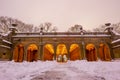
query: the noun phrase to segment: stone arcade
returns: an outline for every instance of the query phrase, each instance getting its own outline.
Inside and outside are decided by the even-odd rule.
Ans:
[[[62,62],[69,60],[81,60],[85,59],[89,61],[95,61],[100,60],[105,61],[109,61],[113,59],[120,58],[120,34],[116,33],[113,29],[114,28],[110,27],[106,28],[107,32],[87,32],[81,28],[80,27],[80,32],[50,32],[46,33],[42,31],[44,30],[41,28],[41,31],[38,33],[20,33],[16,32],[14,26],[10,28],[10,32],[7,33],[9,34],[4,35],[0,34],[0,60],[13,60],[16,62],[28,61],[30,62],[40,60],[44,61],[49,60],[63,61]]]

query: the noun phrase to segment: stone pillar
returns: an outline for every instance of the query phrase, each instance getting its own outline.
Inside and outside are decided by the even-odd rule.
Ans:
[[[83,49],[83,45],[79,45],[80,49],[81,59],[84,59]]]
[[[24,60],[28,61],[27,60],[27,58],[28,46],[25,46],[24,49],[25,50],[24,53]]]
[[[13,58],[14,47],[15,46],[11,45],[10,56],[9,60],[11,61]]]
[[[40,35],[40,45],[39,43],[40,47],[40,52],[39,50],[40,54],[40,60],[44,60],[43,55],[44,57],[43,51],[43,47],[44,45],[42,35]]]
[[[99,50],[100,46],[98,45],[96,46],[97,52],[96,50],[97,54],[96,52],[97,55],[97,58],[100,59],[100,55]]]
[[[82,47],[83,59],[86,59],[86,51],[85,44],[86,43],[82,42]]]
[[[56,60],[56,56],[57,54],[56,53],[57,49],[57,45],[55,43],[54,46],[54,60]]]
[[[43,51],[43,45],[44,44],[40,43],[40,60],[44,60],[43,57],[44,56]]]
[[[78,43],[79,49],[79,56],[80,54],[79,60],[83,59],[82,49],[82,45],[79,45]]]
[[[70,45],[69,44],[65,47],[67,48],[68,56],[67,55],[69,61],[70,59]]]
[[[111,57],[113,60],[115,58],[114,55],[113,51],[112,46],[113,45],[109,44],[109,48]]]
[[[38,49],[37,53],[36,53],[38,57],[36,58],[39,60],[41,60],[40,55],[40,45],[38,45]]]
[[[43,60],[43,55],[44,57],[43,51],[43,47],[44,43],[43,45],[43,39],[42,35],[44,34],[43,31],[43,27],[40,27],[40,39],[39,37],[40,41],[40,59]]]

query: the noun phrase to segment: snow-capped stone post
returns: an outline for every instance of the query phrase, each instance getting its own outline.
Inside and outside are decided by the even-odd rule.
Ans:
[[[106,31],[107,30],[110,35],[111,35],[111,37],[112,41],[115,35],[113,32],[113,26],[112,28],[111,23],[107,23],[105,24],[106,28],[104,31]],[[114,59],[114,56],[113,51],[114,50],[110,49],[110,51],[112,59]],[[112,49],[112,46],[110,43],[109,45],[109,47],[110,45]]]
[[[43,43],[42,39],[43,31],[43,27],[40,27],[40,45],[39,43],[40,47],[40,58],[42,61],[43,49]]]
[[[112,28],[111,23],[106,23],[105,25],[106,27],[104,31],[108,30],[107,31],[109,35],[110,34],[111,35],[111,39],[113,39],[114,35],[113,30],[113,26]]]
[[[11,27],[10,25],[9,29],[11,33],[9,35],[11,43],[13,43],[13,41],[12,36],[15,35],[15,31],[17,31],[16,26],[18,25],[16,24],[11,24]],[[12,48],[10,56],[10,60],[12,60],[13,54],[13,45],[11,45],[11,50]]]
[[[113,30],[113,26],[112,28],[111,23],[106,23],[105,25],[106,27],[104,31],[106,31],[106,29],[111,36],[112,38],[114,35]]]
[[[85,47],[85,43],[83,37],[82,39],[82,43],[81,41],[82,47],[83,51],[82,49],[83,55],[82,54],[84,60],[85,59],[86,59],[85,55],[86,57]],[[81,36],[85,34],[86,31],[82,28],[84,27],[80,27],[80,32]]]
[[[13,36],[14,34],[16,33],[14,32],[18,30],[16,28],[17,24],[11,24],[11,28],[10,26],[9,29],[12,33]]]

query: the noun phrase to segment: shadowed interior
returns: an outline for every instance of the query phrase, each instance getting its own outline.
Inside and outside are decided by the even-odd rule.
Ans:
[[[43,60],[53,60],[54,56],[54,50],[52,45],[51,44],[47,44],[44,46],[44,50],[43,53],[44,51],[43,56]]]
[[[28,46],[27,53],[27,60],[28,62],[37,61],[38,57],[38,48],[35,44],[31,44]]]
[[[13,58],[15,62],[22,62],[24,57],[24,46],[21,44],[17,45],[14,49],[13,54]]]
[[[110,51],[107,45],[101,43],[99,47],[99,51],[100,59],[104,61],[110,61],[111,60]]]
[[[72,44],[70,47],[70,60],[77,60],[81,59],[81,55],[80,48],[77,44]]]
[[[86,57],[88,61],[96,61],[97,60],[97,56],[95,46],[92,44],[88,44],[86,47]]]

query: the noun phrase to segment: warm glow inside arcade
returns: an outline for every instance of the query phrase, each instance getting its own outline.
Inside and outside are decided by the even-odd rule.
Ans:
[[[80,47],[76,44],[72,44],[70,47],[70,60],[78,60],[82,58],[81,55]]]
[[[18,44],[20,45],[15,46],[13,53],[13,60],[16,62],[22,62],[24,57],[24,46],[22,44]]]
[[[59,44],[57,47],[56,55],[58,63],[59,62],[66,62],[68,58],[68,52],[66,47],[65,44]]]
[[[43,60],[53,60],[54,56],[54,52],[53,45],[49,44],[47,44],[45,45],[43,51],[44,49],[43,54]]]
[[[104,61],[110,61],[111,60],[110,51],[107,45],[101,43],[99,47],[99,51],[100,59]]]
[[[37,61],[38,59],[38,48],[35,44],[31,44],[31,46],[30,44],[27,50],[27,61],[32,62],[33,61]]]
[[[94,44],[88,44],[86,47],[86,57],[88,61],[96,61],[97,60],[97,56],[96,51]]]
[[[66,62],[68,59],[69,56],[70,60],[77,60],[81,59],[81,54],[80,47],[76,44],[72,44],[70,47],[69,54],[71,55],[68,55],[68,52],[65,44],[59,44],[57,45],[56,54],[56,60],[59,62]],[[43,51],[44,49],[43,54],[43,60],[54,60],[54,54],[55,56],[54,48],[52,44],[47,44],[45,45]]]
[[[61,62],[66,62],[69,60],[67,59],[72,60],[79,60],[83,58],[82,54],[84,54],[80,51],[82,51],[79,45],[77,44],[71,44],[68,49],[65,44],[58,44],[56,48],[51,44],[47,44],[45,45],[44,45],[43,49],[42,60],[46,61],[47,60],[55,60],[56,57],[56,61]],[[94,44],[87,44],[85,48],[85,56],[88,61],[98,61],[96,60],[100,59],[104,61],[110,61],[111,59],[109,47],[106,45],[101,43],[99,46],[98,51],[96,48]],[[38,48],[36,44],[31,44],[27,47],[27,51],[26,56],[24,52],[25,51],[24,48],[25,47],[21,44],[17,45],[14,49],[13,56],[14,61],[17,62],[22,62],[24,59],[24,55],[25,55],[25,59],[29,62],[36,61],[38,60]],[[55,56],[55,52],[56,50],[56,54]]]

